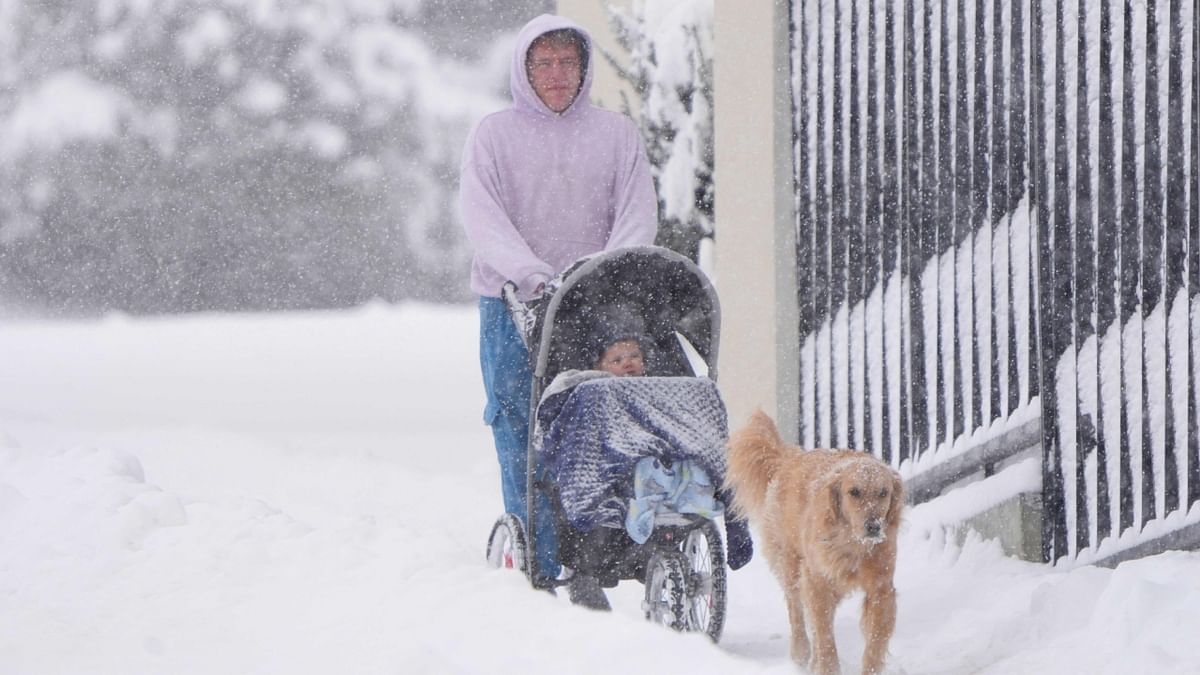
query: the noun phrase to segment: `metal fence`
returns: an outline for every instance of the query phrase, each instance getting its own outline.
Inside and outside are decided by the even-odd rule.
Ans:
[[[1197,193],[1197,21],[1194,1],[994,0],[793,0],[791,9],[801,363],[800,439],[809,446],[859,446],[915,474],[960,455],[971,446],[1041,418],[1043,458],[1044,557],[1095,556],[1140,536],[1146,523],[1182,514],[1200,499],[1196,396],[1200,334]]]

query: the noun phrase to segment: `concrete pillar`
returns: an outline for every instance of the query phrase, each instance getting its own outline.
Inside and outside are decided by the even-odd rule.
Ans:
[[[794,442],[798,434],[798,314],[796,288],[795,234],[788,17],[787,2],[727,2],[716,0],[714,11],[714,50],[716,224],[715,281],[722,305],[722,350],[720,362],[720,386],[729,410],[731,427],[737,429],[756,407],[775,417],[785,438]]]

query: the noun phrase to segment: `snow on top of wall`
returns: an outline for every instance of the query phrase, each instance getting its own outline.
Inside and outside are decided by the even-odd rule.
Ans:
[[[1030,492],[1040,492],[1042,476],[1040,457],[1030,457],[1005,468],[987,479],[970,483],[928,502],[912,507],[906,515],[907,527],[923,530],[928,534],[963,522],[1023,493]]]
[[[901,474],[906,477],[918,474],[932,467],[943,463],[950,459],[961,455],[1018,428],[1031,421],[1040,418],[1041,408],[1039,397],[1033,397],[1030,401],[1017,407],[1010,415],[992,420],[989,424],[977,428],[971,433],[956,437],[951,445],[940,444],[933,452],[922,453],[915,461],[907,460],[898,468]]]
[[[1190,510],[1178,509],[1165,516],[1149,521],[1139,530],[1136,525],[1127,529],[1118,536],[1105,537],[1095,548],[1081,549],[1074,559],[1063,559],[1055,563],[1061,566],[1076,566],[1089,564],[1107,558],[1163,536],[1200,522],[1200,503],[1191,505]]]

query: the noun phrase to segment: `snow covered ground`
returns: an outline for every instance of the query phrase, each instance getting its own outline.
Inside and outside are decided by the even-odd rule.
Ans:
[[[0,673],[713,673],[795,673],[787,657],[787,619],[780,593],[761,558],[731,575],[728,625],[720,644],[648,625],[639,617],[640,585],[628,581],[612,593],[614,613],[590,613],[548,594],[531,592],[519,574],[486,569],[482,554],[487,531],[500,510],[497,467],[481,414],[474,308],[408,305],[332,313],[132,319],[119,317],[83,322],[3,321],[0,325]],[[889,673],[1200,673],[1200,553],[1169,553],[1116,568],[1058,569],[1006,559],[993,541],[950,542],[935,525],[934,506],[909,509],[900,545],[898,627],[890,648]],[[859,665],[858,609],[849,601],[838,614],[837,629],[845,673]]]

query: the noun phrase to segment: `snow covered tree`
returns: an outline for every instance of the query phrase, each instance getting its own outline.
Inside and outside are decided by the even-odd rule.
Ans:
[[[455,178],[463,141],[473,120],[500,105],[497,61],[508,64],[505,36],[525,18],[509,8],[492,14],[493,23],[466,29],[446,8],[478,9],[486,0],[455,0],[453,4],[405,1],[250,3],[233,0],[176,0],[152,3],[123,0],[29,3],[0,0],[0,293],[6,301],[83,312],[113,309],[142,313],[353,306],[372,298],[450,300],[465,298],[469,250],[454,213]],[[440,52],[427,42],[430,35],[449,36]]]
[[[624,66],[611,54],[603,54],[623,78],[632,85],[639,98],[639,109],[635,115],[627,100],[624,108],[638,119],[650,161],[659,201],[660,228],[657,243],[697,260],[702,240],[714,237],[713,130],[712,0],[661,0],[657,2],[635,2],[630,11],[607,7],[618,43],[629,53],[629,66]]]

